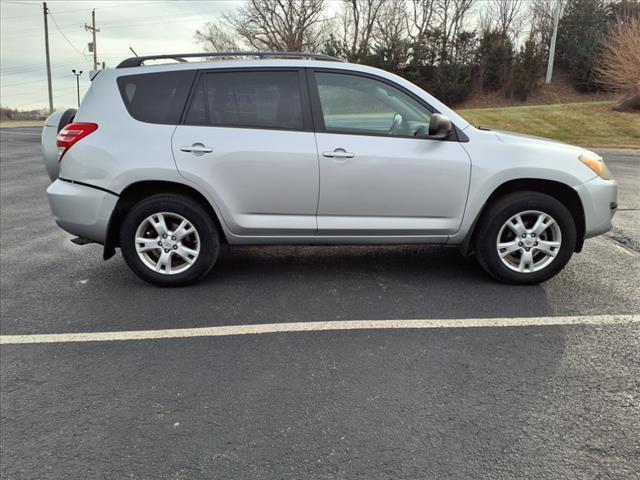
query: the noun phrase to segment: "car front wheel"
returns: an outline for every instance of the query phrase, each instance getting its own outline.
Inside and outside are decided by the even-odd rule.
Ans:
[[[489,206],[482,218],[476,237],[476,252],[480,265],[494,278],[505,283],[520,284],[536,284],[549,279],[562,270],[571,257],[576,245],[576,226],[572,215],[562,203],[553,197],[537,192],[517,192],[500,198]]]

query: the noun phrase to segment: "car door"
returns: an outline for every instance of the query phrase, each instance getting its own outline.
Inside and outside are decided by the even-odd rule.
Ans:
[[[309,72],[309,78],[320,166],[320,195],[318,207],[318,234],[323,235],[364,235],[373,236],[428,235],[445,237],[458,231],[463,216],[470,179],[470,159],[458,141],[441,141],[424,138],[432,112],[427,106],[406,91],[386,80],[366,74],[336,70],[317,69]]]
[[[178,170],[187,179],[201,186],[213,199],[220,210],[224,221],[232,234],[240,236],[273,235],[315,235],[317,229],[316,216],[319,187],[319,169],[304,72],[296,69],[255,69],[251,70],[217,70],[200,72],[182,121],[173,134],[172,146]]]

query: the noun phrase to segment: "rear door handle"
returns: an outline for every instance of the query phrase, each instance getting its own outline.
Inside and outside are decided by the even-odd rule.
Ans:
[[[335,150],[331,151],[326,151],[321,154],[325,157],[332,158],[351,158],[355,157],[355,153],[348,152],[343,148],[336,148]]]
[[[181,145],[180,150],[184,152],[190,152],[198,154],[210,153],[214,150],[212,148],[208,147],[201,143],[194,143],[193,145],[189,146],[182,146]]]

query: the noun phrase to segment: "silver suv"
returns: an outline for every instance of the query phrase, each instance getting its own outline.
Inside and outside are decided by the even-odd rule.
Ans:
[[[78,111],[55,112],[47,120],[41,138],[46,168],[53,182],[47,192],[56,223],[82,243],[95,242],[104,245],[104,259],[112,257],[119,246],[129,267],[141,278],[156,285],[173,286],[193,283],[208,273],[216,262],[222,242],[230,245],[317,244],[444,244],[458,246],[464,254],[475,253],[482,267],[496,280],[518,284],[536,284],[557,274],[587,238],[609,231],[616,207],[617,187],[600,155],[581,148],[538,138],[476,128],[436,99],[405,79],[384,71],[313,54],[267,53],[222,54],[217,58],[212,53],[128,58],[116,68],[92,72],[92,83]],[[185,61],[192,57],[208,57],[203,61]],[[170,57],[178,63],[157,63]]]

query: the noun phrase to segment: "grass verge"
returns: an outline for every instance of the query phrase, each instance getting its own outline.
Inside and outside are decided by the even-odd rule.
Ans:
[[[516,132],[549,138],[585,147],[640,148],[640,113],[617,112],[610,109],[614,102],[590,102],[588,103],[577,103],[495,108],[465,109],[457,112],[471,123],[492,129]]]
[[[44,120],[0,120],[0,128],[23,127],[27,127],[38,126],[40,127],[44,125]]]

